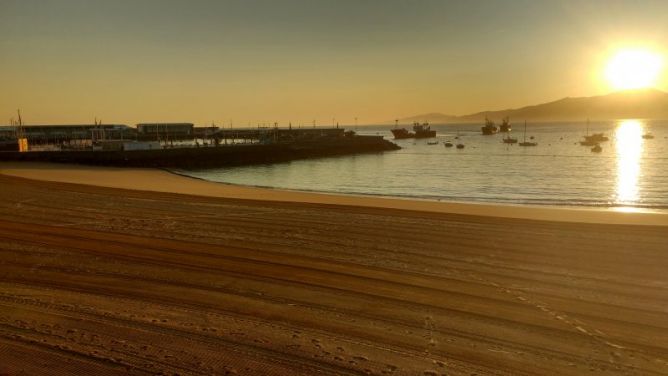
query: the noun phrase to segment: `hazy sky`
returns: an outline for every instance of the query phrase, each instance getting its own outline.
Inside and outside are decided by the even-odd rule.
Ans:
[[[6,123],[20,107],[28,123],[92,122],[95,116],[109,122],[133,124],[150,121],[184,121],[240,125],[279,122],[332,124],[332,117],[343,124],[373,122],[429,112],[440,112],[460,115],[486,109],[501,109],[548,101],[567,96],[585,96],[605,93],[610,90],[601,79],[603,63],[620,46],[644,46],[658,51],[668,44],[668,1],[520,1],[403,1],[381,0],[377,1],[183,0],[0,0],[0,123]],[[658,87],[665,90],[668,82],[663,78]]]

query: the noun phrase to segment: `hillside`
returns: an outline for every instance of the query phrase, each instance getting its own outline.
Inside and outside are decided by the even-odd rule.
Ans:
[[[432,123],[444,123],[477,121],[482,121],[487,117],[493,120],[499,120],[507,116],[516,120],[544,121],[555,120],[579,120],[588,119],[597,120],[627,118],[643,118],[668,119],[668,93],[653,89],[642,89],[617,92],[601,96],[583,97],[568,97],[551,102],[514,109],[487,111],[461,116],[452,116],[435,113],[410,117],[399,120],[404,123],[412,121],[428,121]]]

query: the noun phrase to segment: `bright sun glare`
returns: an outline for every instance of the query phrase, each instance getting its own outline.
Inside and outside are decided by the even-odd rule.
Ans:
[[[637,201],[639,193],[638,181],[641,169],[640,165],[643,148],[643,126],[641,122],[637,120],[624,120],[619,123],[616,132],[617,166],[617,199],[619,203],[632,203]]]
[[[628,49],[619,51],[608,61],[605,73],[606,78],[613,89],[617,90],[638,89],[655,86],[663,67],[663,59],[659,54],[648,50],[640,49]]]

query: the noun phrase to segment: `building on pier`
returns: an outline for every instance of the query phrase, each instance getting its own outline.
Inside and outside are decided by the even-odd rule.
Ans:
[[[182,140],[186,140],[193,139],[195,134],[194,128],[194,124],[190,123],[138,123],[136,127],[138,139],[143,140],[165,141]]]

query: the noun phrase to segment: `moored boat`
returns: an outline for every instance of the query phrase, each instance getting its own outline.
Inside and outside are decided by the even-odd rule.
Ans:
[[[502,123],[499,127],[499,131],[502,132],[510,132],[511,130],[511,126],[509,122],[509,117],[505,117],[504,119],[503,117]]]
[[[421,123],[415,122],[413,125],[413,132],[408,131],[404,128],[396,128],[391,130],[392,133],[395,139],[421,138],[429,138],[436,137],[436,131],[430,129],[429,123]]]
[[[609,138],[602,133],[594,133],[594,134],[586,136],[585,135],[585,140],[588,141],[600,142],[609,141]]]
[[[581,146],[595,146],[599,144],[601,142],[609,141],[609,138],[602,133],[595,133],[591,135],[590,136],[588,132],[589,130],[589,119],[587,119],[587,122],[586,135],[582,137],[584,137],[584,140],[579,142]]]
[[[597,141],[589,140],[585,140],[583,141],[579,141],[580,145],[585,146],[594,146],[598,144],[598,142]]]
[[[415,138],[427,138],[436,137],[436,131],[430,129],[430,125],[427,123],[418,124],[417,122],[413,124],[413,129],[415,133]]]
[[[493,121],[489,120],[486,116],[485,121],[485,125],[481,127],[482,134],[485,135],[492,135],[498,132],[498,128],[496,126]]]
[[[507,135],[507,136],[503,138],[503,143],[510,144],[514,144],[518,142],[519,141],[515,138],[511,138],[508,132]]]
[[[523,142],[518,143],[519,146],[523,146],[528,147],[533,146],[537,146],[537,143],[535,142],[527,142],[526,139],[526,131],[527,125],[525,120],[524,134],[524,138]]]
[[[404,128],[399,128],[397,129],[392,129],[391,131],[395,139],[403,139],[414,138],[414,133],[408,131]]]

